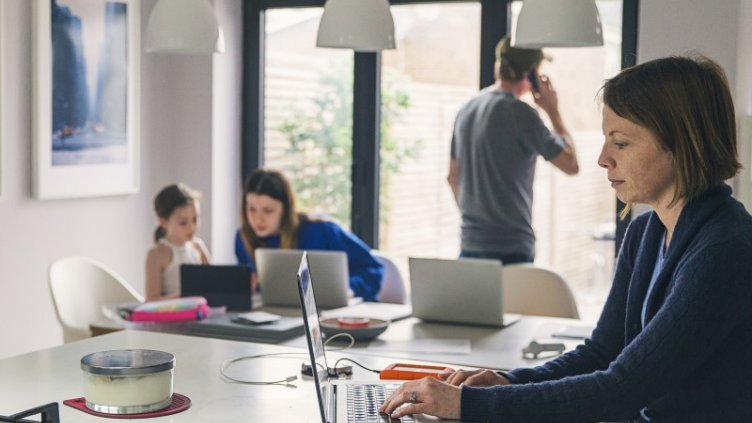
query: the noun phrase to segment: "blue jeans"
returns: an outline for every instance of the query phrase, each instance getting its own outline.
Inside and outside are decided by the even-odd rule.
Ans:
[[[474,252],[463,250],[461,249],[460,258],[483,258],[500,260],[503,265],[518,263],[532,263],[534,260],[534,256],[530,256],[525,254],[503,254],[488,252]]]

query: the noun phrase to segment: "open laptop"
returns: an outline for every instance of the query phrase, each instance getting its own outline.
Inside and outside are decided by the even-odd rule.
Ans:
[[[304,250],[258,248],[255,253],[255,257],[263,302],[265,306],[289,306],[298,307],[300,303],[298,293],[294,281]],[[349,273],[346,253],[339,251],[307,251],[311,271],[316,277],[319,293],[318,306],[322,308],[335,308],[347,306],[350,293],[349,286]]]
[[[411,284],[411,295],[413,316],[429,321],[469,324],[503,327],[519,320],[520,315],[504,314],[502,308],[502,265],[500,261],[488,259],[470,259],[448,260],[410,257],[409,262],[409,269]]]
[[[250,269],[244,265],[201,265],[183,264],[180,269],[181,291],[181,297],[196,296],[201,296],[206,298],[209,305],[213,307],[226,306],[229,311],[251,311],[252,297],[250,279]]]
[[[300,305],[302,309],[304,326],[311,363],[316,370],[313,375],[322,423],[335,423],[355,421],[360,422],[372,421],[381,422],[395,421],[388,418],[379,416],[378,408],[383,402],[400,384],[393,381],[358,381],[350,379],[336,379],[330,380],[330,372],[326,361],[324,344],[318,314],[312,279],[313,275],[309,270],[307,256],[303,254],[300,261],[297,273],[297,285]],[[436,422],[441,420],[425,415],[403,416],[399,421],[403,423],[422,422]]]

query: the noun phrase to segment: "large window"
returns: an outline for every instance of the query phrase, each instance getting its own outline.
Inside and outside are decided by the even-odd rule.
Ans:
[[[368,243],[394,256],[405,273],[407,256],[458,257],[460,217],[446,179],[452,128],[458,108],[482,87],[492,83],[493,49],[500,36],[513,30],[522,2],[507,0],[391,0],[398,48],[378,54],[315,47],[315,39],[324,0],[249,0],[244,2],[245,34],[243,134],[243,176],[258,165],[279,168],[290,176],[302,209],[324,214],[348,227]],[[576,142],[582,172],[576,177],[565,176],[541,160],[536,172],[533,225],[537,236],[537,263],[560,271],[573,286],[583,315],[591,320],[597,314],[609,286],[614,253],[613,242],[607,239],[614,233],[615,198],[596,162],[602,142],[597,92],[603,81],[636,57],[637,0],[597,0],[604,31],[605,47],[548,50],[554,61],[544,64],[541,72],[550,75],[559,95],[561,113]],[[617,239],[626,226],[617,224]]]
[[[315,46],[318,24],[322,12],[322,8],[296,8],[292,9],[270,9],[266,14],[265,27],[264,106],[264,141],[263,162],[265,166],[280,169],[290,178],[300,209],[326,215],[349,228],[351,198],[352,114],[353,52],[340,49],[322,49]]]
[[[380,189],[380,249],[387,251],[406,272],[407,256],[458,257],[460,244],[459,237],[460,221],[458,209],[446,180],[451,137],[455,115],[463,103],[479,90],[480,4],[464,3],[403,5],[391,7],[397,33],[397,50],[383,51],[381,92],[382,102],[382,123]]]

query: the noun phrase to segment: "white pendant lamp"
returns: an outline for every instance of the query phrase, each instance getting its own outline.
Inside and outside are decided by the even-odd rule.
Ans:
[[[217,52],[224,52],[224,39],[222,31],[211,5],[205,0],[158,0],[150,14],[146,31],[146,51],[157,53],[210,54]]]
[[[394,23],[388,0],[327,0],[319,26],[317,41],[317,47],[342,48],[351,49],[362,52],[373,52],[395,48],[395,36]]]
[[[603,45],[602,27],[599,14],[594,0],[524,0],[511,41],[512,47],[535,49],[546,47],[576,47],[599,46]]]

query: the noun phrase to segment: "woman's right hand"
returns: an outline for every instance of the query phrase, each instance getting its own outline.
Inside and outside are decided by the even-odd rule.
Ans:
[[[460,370],[462,369],[452,372],[444,372],[439,375],[447,382],[452,385],[458,385],[462,384],[470,386],[489,386],[510,384],[510,381],[505,377],[491,370],[486,369],[472,370]]]
[[[259,278],[257,273],[252,273],[251,278],[251,292],[254,292],[252,293],[258,292],[259,282]]]

